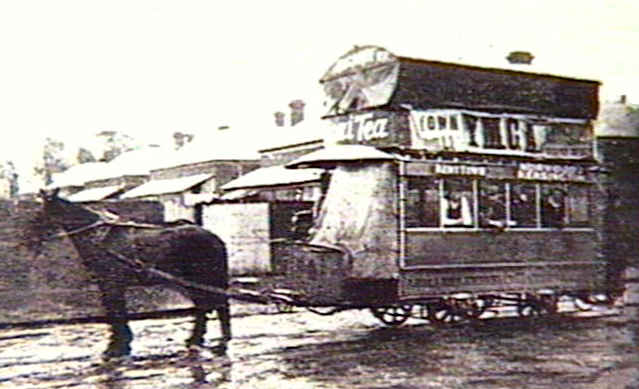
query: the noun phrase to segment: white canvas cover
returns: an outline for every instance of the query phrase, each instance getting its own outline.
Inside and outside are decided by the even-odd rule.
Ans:
[[[353,268],[351,276],[359,278],[393,278],[397,276],[398,240],[397,177],[393,162],[377,162],[375,163],[349,164],[338,165],[332,174],[330,185],[320,211],[310,243],[332,247],[337,246],[346,250],[351,254]]]

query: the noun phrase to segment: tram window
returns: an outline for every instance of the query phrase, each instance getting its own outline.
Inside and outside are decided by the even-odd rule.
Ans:
[[[505,119],[506,135],[506,142],[509,149],[516,150],[520,149],[520,132],[519,121],[515,119]]]
[[[560,186],[542,185],[541,196],[541,223],[542,227],[553,228],[561,228],[565,226],[566,217],[565,194],[564,190]]]
[[[444,184],[444,193],[442,199],[441,213],[442,225],[446,227],[473,227],[472,197],[473,199],[472,180],[445,179]]]
[[[501,149],[505,148],[502,141],[501,137],[500,118],[482,118],[483,129],[484,147],[486,148]]]
[[[510,201],[511,225],[516,228],[532,228],[537,227],[536,185],[532,184],[511,184]]]
[[[459,126],[458,127],[457,116],[455,115],[450,115],[449,117],[449,121],[450,123],[449,128],[452,130],[458,130]]]
[[[439,195],[439,185],[437,180],[431,178],[417,177],[408,178],[405,208],[405,219],[406,227],[439,227],[439,216],[440,212]]]
[[[568,224],[572,227],[588,227],[590,224],[591,215],[590,210],[590,187],[579,185],[572,185],[570,188],[566,196],[566,200],[568,212]]]
[[[470,146],[476,147],[479,145],[477,140],[478,136],[478,127],[479,119],[473,116],[467,115],[462,115],[462,121],[463,125],[468,137],[468,142]]]
[[[479,219],[480,227],[493,227],[502,228],[506,226],[506,188],[504,183],[489,181],[480,181],[479,190]]]
[[[447,128],[447,120],[446,116],[439,116],[437,117],[438,123],[438,128],[441,130],[446,130]]]
[[[535,135],[534,126],[527,122],[523,122],[523,130],[525,142],[525,151],[532,152],[538,151],[537,148],[537,143]]]

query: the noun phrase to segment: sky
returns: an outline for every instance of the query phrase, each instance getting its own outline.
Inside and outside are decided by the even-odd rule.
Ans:
[[[0,160],[13,159],[22,167],[38,155],[43,138],[55,136],[71,146],[85,142],[100,131],[121,131],[148,142],[166,138],[175,131],[202,133],[226,125],[250,128],[255,137],[268,136],[256,123],[272,121],[274,111],[286,111],[288,102],[299,97],[308,101],[308,115],[320,117],[321,91],[318,80],[337,58],[356,45],[378,45],[402,56],[494,67],[508,67],[505,57],[513,50],[531,51],[536,58],[526,70],[602,81],[601,100],[615,99],[624,93],[631,102],[639,102],[639,3],[635,0],[564,0],[560,1],[464,0],[430,1],[327,0],[319,1],[259,0],[213,1],[184,0],[180,1],[6,0],[0,2],[0,130],[5,136],[0,145]]]

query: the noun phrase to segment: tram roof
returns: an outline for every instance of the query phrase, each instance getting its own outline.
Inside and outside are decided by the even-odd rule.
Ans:
[[[386,160],[395,160],[398,158],[371,146],[359,145],[333,145],[302,156],[286,164],[287,168],[293,169],[313,167],[318,167],[322,168],[331,167],[338,163],[351,162],[381,161]]]
[[[397,56],[383,48],[375,46],[364,46],[355,48],[338,59],[319,81],[324,84],[327,111],[326,116],[339,115],[355,110],[383,107],[394,109],[410,108],[420,110],[438,108],[469,109],[482,111],[530,114],[564,118],[595,119],[598,111],[598,93],[600,82],[596,81],[508,69],[492,68]]]

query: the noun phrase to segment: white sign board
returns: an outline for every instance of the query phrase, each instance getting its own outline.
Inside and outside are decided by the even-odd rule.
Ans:
[[[251,203],[249,204],[211,204],[203,207],[203,226],[219,236],[226,243],[229,259],[229,273],[234,276],[264,274],[271,270],[270,250],[269,203]]]

